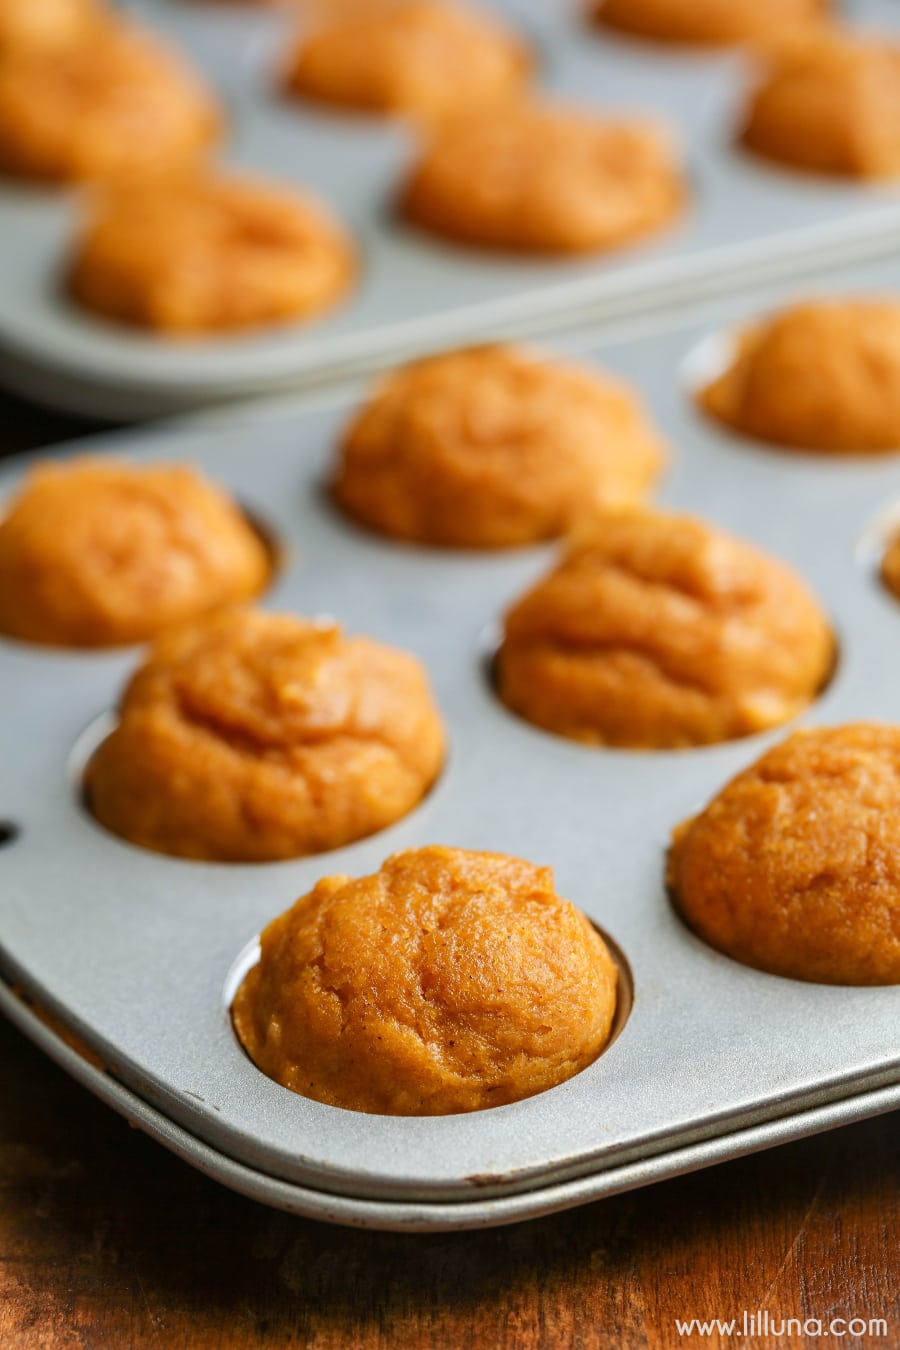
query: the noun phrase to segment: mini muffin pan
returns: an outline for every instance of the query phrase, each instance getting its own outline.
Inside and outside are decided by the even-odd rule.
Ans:
[[[0,380],[48,403],[106,418],[149,415],[321,381],[489,332],[496,336],[574,322],[577,315],[609,318],[790,270],[887,251],[900,226],[900,188],[820,178],[756,160],[734,145],[734,131],[749,84],[750,67],[735,53],[699,53],[622,38],[589,23],[574,1],[494,0],[535,42],[539,83],[548,94],[616,113],[656,112],[683,143],[692,201],[671,228],[633,247],[590,259],[540,260],[493,253],[442,241],[403,223],[396,210],[397,192],[415,156],[415,137],[408,126],[291,102],[279,93],[279,71],[291,30],[289,17],[275,8],[200,0],[131,0],[125,8],[179,42],[222,92],[230,121],[222,158],[236,167],[307,185],[331,203],[357,240],[360,268],[357,288],[343,306],[317,321],[246,335],[173,343],[81,312],[65,294],[64,275],[83,195],[4,183],[0,189]],[[848,21],[890,33],[899,31],[896,0],[844,0],[841,12]]]
[[[110,725],[120,689],[141,651],[65,652],[0,640],[0,701],[4,710],[0,779],[0,1003],[18,1023],[87,1086],[182,1156],[238,1190],[287,1209],[353,1224],[418,1229],[473,1227],[541,1214],[900,1104],[900,988],[829,988],[747,969],[706,946],[679,921],[666,898],[663,864],[670,830],[790,729],[690,752],[628,753],[583,747],[542,732],[504,710],[490,686],[491,659],[501,612],[553,561],[553,546],[481,554],[412,547],[362,532],[335,512],[323,484],[340,429],[365,390],[347,386],[327,402],[298,397],[253,413],[232,411],[93,441],[88,447],[135,459],[190,460],[229,487],[282,543],[284,563],[264,603],[274,609],[337,617],[347,628],[410,649],[426,662],[448,730],[450,754],[441,780],[416,810],[383,833],[332,853],[264,866],[205,864],[152,855],[105,833],[84,809],[79,786],[86,757]],[[368,874],[395,850],[430,843],[508,852],[554,868],[559,892],[585,910],[622,953],[619,1034],[594,1065],[561,1086],[519,1103],[469,1115],[409,1119],[356,1114],[298,1097],[262,1075],[238,1046],[226,1008],[263,926],[324,874]],[[728,435],[693,410],[689,384],[720,361],[736,322],[791,298],[783,286],[612,333],[587,332],[547,347],[619,373],[641,390],[672,451],[660,501],[707,517],[788,560],[807,578],[833,618],[841,655],[833,680],[801,722],[831,724],[866,718],[900,722],[900,605],[879,584],[876,568],[886,526],[900,504],[900,454],[851,460],[778,451]],[[900,259],[819,278],[814,291],[900,292]],[[2,498],[16,491],[25,462],[0,469]]]

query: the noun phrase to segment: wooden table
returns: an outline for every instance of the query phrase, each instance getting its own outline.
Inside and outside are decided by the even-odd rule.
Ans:
[[[79,1088],[0,1018],[0,1350],[115,1350],[160,1346],[181,1350],[253,1350],[257,1347],[454,1350],[611,1350],[688,1345],[812,1346],[833,1343],[813,1335],[680,1337],[674,1319],[738,1318],[762,1308],[774,1318],[885,1318],[888,1334],[873,1338],[844,1336],[838,1345],[900,1348],[900,1118],[895,1114],[544,1220],[488,1232],[426,1237],[356,1232],[290,1218],[233,1195],[167,1154]],[[44,444],[74,431],[72,425],[4,399],[0,404],[0,449]]]

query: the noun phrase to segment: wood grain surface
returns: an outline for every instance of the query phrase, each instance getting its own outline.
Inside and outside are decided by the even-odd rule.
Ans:
[[[235,1196],[173,1158],[75,1085],[0,1019],[0,1350],[127,1350],[131,1347],[171,1347],[175,1350],[252,1350],[263,1347],[441,1350],[622,1350],[660,1346],[828,1346],[835,1340],[815,1335],[681,1337],[674,1319],[738,1318],[762,1308],[774,1318],[884,1318],[888,1332],[878,1337],[843,1336],[840,1347],[900,1347],[900,1117],[895,1114],[544,1220],[478,1233],[427,1237],[357,1232],[294,1219]],[[0,450],[47,443],[76,428],[5,399],[0,404]]]

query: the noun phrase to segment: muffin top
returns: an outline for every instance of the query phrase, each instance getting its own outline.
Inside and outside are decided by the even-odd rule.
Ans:
[[[178,856],[223,861],[260,861],[299,856],[338,847],[383,828],[413,808],[435,780],[444,762],[444,734],[424,670],[414,656],[363,637],[345,637],[336,624],[262,612],[230,610],[162,635],[125,690],[117,726],[96,752],[85,773],[86,797],[96,818],[114,833],[142,847]]]
[[[371,0],[365,5],[352,5],[319,21],[300,40],[290,60],[285,82],[289,91],[309,99],[375,114],[413,114],[431,119],[493,103],[520,89],[531,69],[531,58],[525,44],[497,20],[461,4],[432,0]]]
[[[344,436],[332,485],[336,500],[348,514],[377,531],[398,538],[451,547],[504,547],[560,536],[584,513],[600,506],[638,501],[658,475],[664,458],[660,441],[631,390],[603,373],[539,359],[513,346],[492,346],[459,351],[417,362],[392,374],[352,422]]]
[[[0,632],[26,641],[76,647],[103,647],[144,641],[168,626],[222,605],[246,601],[264,589],[272,569],[267,549],[237,506],[222,491],[188,466],[163,464],[139,466],[107,458],[80,456],[58,463],[46,462],[31,471],[0,522]]]
[[[864,179],[894,178],[900,173],[900,46],[890,40],[821,25],[769,44],[764,51],[759,82],[747,109],[742,136],[745,145],[758,154],[808,171]]]
[[[80,303],[113,319],[155,329],[171,336],[244,329],[311,316],[331,307],[347,292],[355,271],[354,250],[347,235],[326,209],[307,195],[263,182],[204,173],[122,181],[95,196],[87,224],[76,247],[69,283]]]
[[[0,55],[5,57],[29,50],[55,48],[93,36],[102,14],[98,0],[0,0]]]
[[[490,116],[461,117],[444,125],[429,139],[404,191],[403,208],[408,218],[424,228],[466,243],[509,250],[549,254],[591,252],[619,246],[660,228],[683,208],[685,189],[670,139],[655,126],[641,121],[615,122],[573,108],[517,102],[492,111]]]
[[[827,6],[829,0],[703,0],[702,4],[694,0],[601,0],[595,14],[602,23],[627,32],[654,40],[702,45],[736,43],[772,32],[780,32],[790,24],[816,18]]]
[[[437,1115],[471,1111],[516,1101],[564,1081],[593,1061],[608,1041],[615,1011],[617,971],[605,944],[582,913],[555,893],[552,870],[499,854],[428,846],[393,855],[372,877],[328,876],[262,932],[262,960],[247,976],[234,999],[233,1017],[238,1036],[258,1067],[288,1089],[329,1104],[359,1111],[398,1115]]]
[[[497,659],[498,691],[510,708],[539,726],[583,742],[637,749],[666,749],[717,742],[752,734],[790,719],[811,701],[831,673],[835,647],[827,620],[803,582],[788,567],[742,541],[697,519],[643,509],[602,514],[576,537],[559,565],[508,611]]]
[[[215,99],[178,53],[144,29],[110,20],[100,24],[87,41],[21,51],[0,66],[0,170],[13,176],[57,182],[102,178],[128,173],[165,170],[198,160],[218,136],[222,120]]]
[[[835,984],[876,985],[900,983],[900,727],[865,723],[797,732],[729,783],[701,814],[675,830],[669,863],[669,881],[674,903],[690,926],[709,944],[744,964],[790,978]]]
[[[838,298],[794,304],[751,327],[741,335],[735,357],[724,373],[698,395],[704,411],[746,435],[786,447],[827,452],[874,452],[900,449],[900,303],[888,299]]]

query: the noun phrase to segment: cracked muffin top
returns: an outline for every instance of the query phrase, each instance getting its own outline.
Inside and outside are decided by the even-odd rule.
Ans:
[[[70,288],[81,305],[115,320],[152,329],[172,337],[243,330],[313,317],[333,307],[347,293],[357,268],[350,238],[325,206],[306,194],[271,183],[207,172],[122,181],[95,195],[70,268]]]
[[[619,247],[659,230],[681,212],[687,195],[674,144],[660,127],[647,121],[612,121],[591,112],[566,106],[515,101],[493,110],[489,116],[462,116],[443,125],[429,137],[403,192],[402,206],[407,219],[429,231],[471,245],[536,254],[572,254],[596,252]]]
[[[199,161],[220,134],[221,116],[215,99],[179,53],[143,29],[112,20],[100,24],[88,41],[27,49],[0,64],[0,171],[11,176],[59,183],[170,169]]]
[[[237,862],[289,858],[336,848],[384,828],[412,810],[436,779],[444,760],[444,733],[423,668],[412,655],[364,637],[346,637],[336,625],[257,611],[231,610],[162,635],[128,685],[121,702],[117,727],[96,751],[85,772],[86,799],[96,819],[114,833],[142,847],[182,857]]]
[[[500,697],[514,711],[540,727],[586,743],[636,749],[670,749],[729,740],[765,730],[797,715],[819,692],[833,669],[835,646],[827,619],[804,583],[790,568],[741,540],[694,518],[645,510],[601,514],[575,537],[560,563],[507,612],[495,669]]]
[[[669,885],[674,903],[690,927],[707,943],[748,966],[795,979],[846,985],[882,985],[900,982],[900,727],[866,723],[796,732],[729,783],[704,811],[675,830],[669,861]]]
[[[726,370],[697,396],[701,407],[710,415],[743,434],[787,448],[842,453],[900,450],[900,303],[887,299],[848,298],[807,301],[791,306],[746,329],[739,337],[736,353]]]
[[[483,109],[518,91],[531,71],[531,58],[525,43],[492,16],[483,15],[464,4],[445,3],[441,0],[371,0],[363,5],[351,5],[316,22],[300,40],[290,60],[285,84],[290,93],[323,103],[378,114],[413,114],[430,120],[477,107]]]
[[[106,647],[145,641],[169,626],[223,605],[247,602],[263,590],[272,572],[268,550],[236,504],[221,490],[190,467],[176,464],[135,465],[105,457],[80,456],[58,463],[46,462],[31,470],[0,521],[0,633],[31,642],[76,647]]]
[[[791,24],[807,22],[819,16],[828,5],[828,0],[703,0],[702,4],[694,0],[601,0],[594,13],[601,23],[634,35],[657,41],[703,45],[717,45],[738,43],[773,32],[781,32]]]
[[[766,158],[812,172],[862,179],[896,178],[900,172],[900,45],[887,39],[821,26],[771,43],[765,50],[761,75],[746,112],[741,140],[750,150]]]
[[[608,1042],[616,1007],[617,969],[603,941],[584,915],[555,893],[552,871],[506,855],[430,846],[393,855],[374,876],[328,876],[262,932],[260,962],[247,976],[232,1003],[236,1033],[258,1067],[285,1087],[319,1101],[357,1111],[397,1115],[439,1115],[477,1110],[517,1101],[562,1082],[592,1063]]]
[[[663,461],[662,443],[630,388],[602,372],[539,359],[516,347],[494,346],[459,351],[418,362],[392,373],[353,421],[344,435],[332,484],[333,496],[344,511],[361,523],[388,536],[439,546],[485,548],[513,546],[555,537],[567,531],[579,517],[604,505],[628,504],[641,499],[658,475]]]

